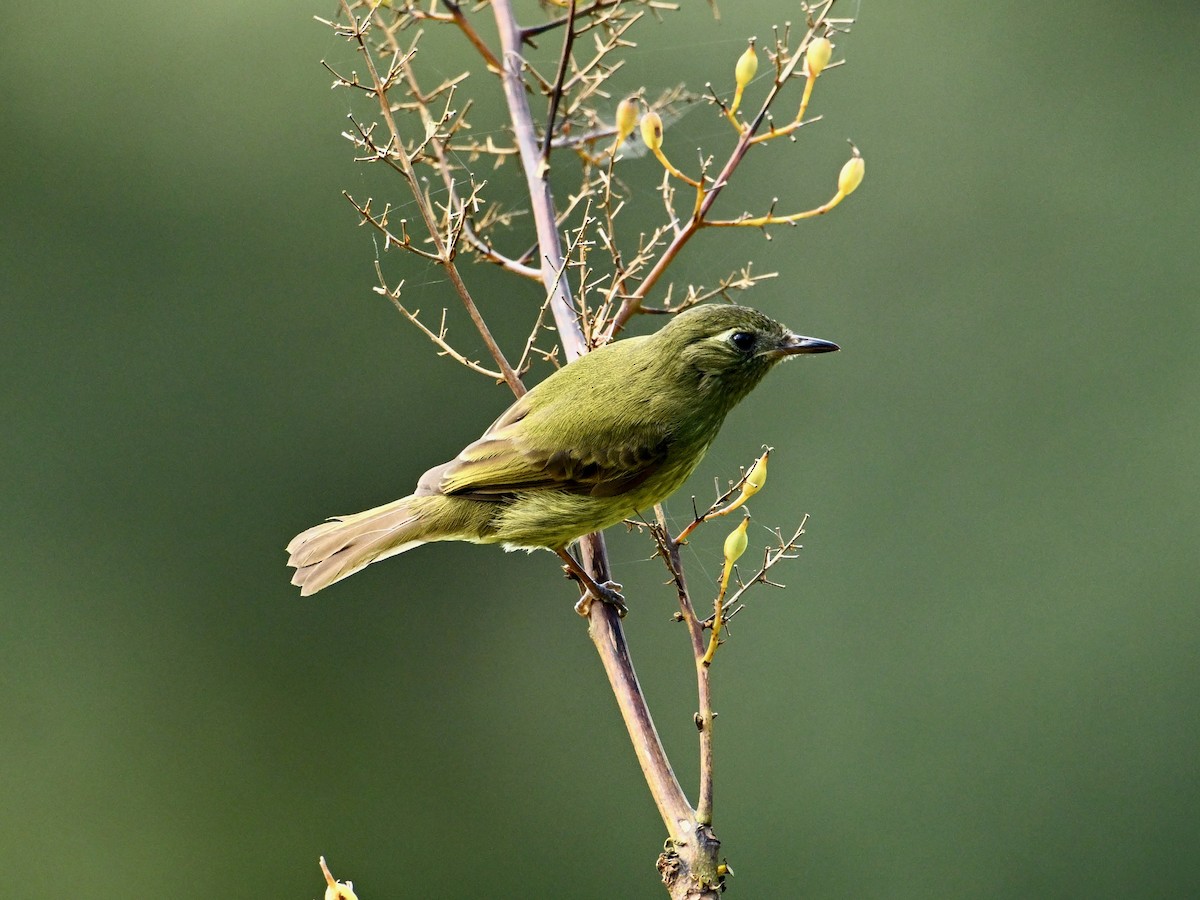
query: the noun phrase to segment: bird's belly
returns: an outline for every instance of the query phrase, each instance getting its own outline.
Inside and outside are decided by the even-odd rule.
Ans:
[[[703,452],[684,464],[666,465],[636,488],[620,495],[603,497],[549,490],[532,490],[518,494],[493,522],[493,531],[487,541],[502,543],[509,549],[555,548],[564,547],[583,535],[609,527],[663,500],[680,487],[702,458]]]

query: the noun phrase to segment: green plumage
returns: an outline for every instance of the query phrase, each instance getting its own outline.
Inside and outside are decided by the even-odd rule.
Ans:
[[[453,459],[424,473],[413,495],[365,512],[337,518],[302,532],[287,546],[296,584],[309,595],[373,562],[436,539],[502,544],[508,549],[561,549],[585,534],[603,529],[660,501],[678,489],[699,463],[729,412],[777,362],[794,354],[838,349],[829,342],[799,337],[759,312],[745,307],[711,304],[682,312],[655,334],[621,340],[595,350],[559,370],[515,402],[485,433]]]

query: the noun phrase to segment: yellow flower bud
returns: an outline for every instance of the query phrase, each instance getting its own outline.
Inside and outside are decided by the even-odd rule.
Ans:
[[[758,59],[752,42],[739,59],[735,68],[735,78],[738,89],[744,89],[753,79],[758,69]]]
[[[325,892],[325,900],[357,900],[357,896],[353,890],[353,884],[349,881],[342,883],[335,880],[329,870],[323,856],[318,860],[328,886]]]
[[[621,143],[633,133],[638,121],[638,109],[636,101],[632,98],[626,98],[619,103],[616,112],[617,143]]]
[[[745,480],[742,490],[742,498],[748,499],[755,495],[764,486],[767,474],[767,463],[769,451],[762,454],[755,462]]]
[[[746,550],[748,543],[748,538],[746,533],[750,517],[744,517],[742,521],[726,538],[724,544],[725,567],[727,572]]]
[[[820,74],[829,63],[832,53],[832,45],[828,38],[822,37],[813,40],[809,45],[806,53],[805,62],[806,71],[809,76],[814,78]]]
[[[861,184],[865,171],[865,163],[861,156],[856,151],[853,157],[844,164],[838,177],[838,192],[843,195],[848,196]]]
[[[651,111],[642,116],[640,124],[640,130],[643,141],[649,150],[654,151],[661,148],[663,141],[663,124],[661,118],[656,112]]]

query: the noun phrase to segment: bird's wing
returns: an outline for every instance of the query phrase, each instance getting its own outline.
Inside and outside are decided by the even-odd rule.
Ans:
[[[666,460],[670,443],[667,433],[656,429],[619,429],[606,422],[593,420],[567,439],[571,446],[562,446],[564,435],[541,436],[543,429],[526,428],[525,421],[532,411],[530,405],[519,400],[496,421],[481,438],[466,447],[455,459],[428,472],[421,480],[421,486],[444,494],[494,499],[520,490],[549,489],[600,497],[619,495],[635,488],[660,469]]]

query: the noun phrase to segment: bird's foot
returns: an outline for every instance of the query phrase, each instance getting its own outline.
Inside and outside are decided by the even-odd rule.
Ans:
[[[592,605],[597,599],[611,606],[622,619],[627,615],[628,608],[620,591],[622,586],[614,581],[596,582],[593,578],[564,547],[555,551],[564,563],[563,569],[567,577],[579,583],[583,589],[583,595],[574,607],[578,614],[585,617],[590,615]]]
[[[585,617],[590,616],[591,606],[597,600],[612,606],[620,618],[624,618],[628,614],[628,609],[621,591],[622,585],[613,581],[607,581],[601,584],[589,579],[590,583],[585,585],[585,592],[575,606],[576,613]]]

